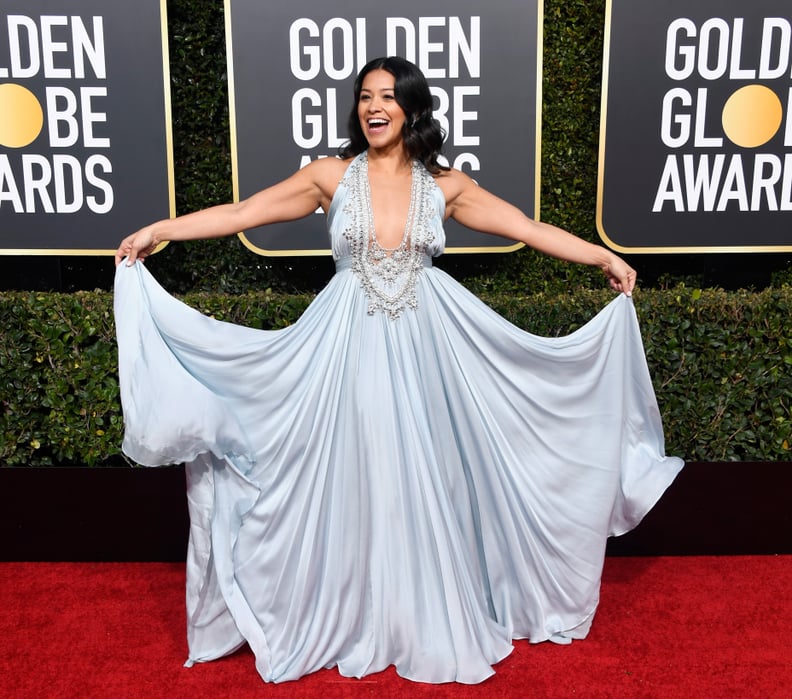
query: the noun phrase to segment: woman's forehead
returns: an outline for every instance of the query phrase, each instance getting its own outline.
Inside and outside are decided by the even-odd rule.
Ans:
[[[365,76],[361,86],[361,90],[366,90],[374,92],[385,90],[393,90],[395,86],[395,77],[390,73],[382,69],[374,69]]]

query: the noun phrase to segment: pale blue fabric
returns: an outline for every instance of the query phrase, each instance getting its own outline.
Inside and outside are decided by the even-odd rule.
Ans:
[[[606,538],[633,528],[672,481],[683,462],[664,456],[662,428],[631,299],[621,295],[570,337],[544,338],[526,333],[504,320],[442,271],[428,266],[420,273],[417,310],[407,309],[396,321],[381,313],[371,315],[360,282],[348,266],[344,206],[349,191],[341,184],[327,216],[338,272],[295,325],[279,331],[260,331],[211,320],[166,294],[141,264],[117,267],[116,300],[120,382],[126,428],[123,451],[143,465],[187,462],[191,532],[187,572],[189,663],[215,659],[248,642],[265,681],[291,680],[320,668],[336,666],[343,675],[362,676],[393,665],[403,677],[426,682],[480,682],[493,673],[491,666],[510,652],[512,638],[564,642],[586,636],[597,606]],[[432,255],[443,251],[443,194],[436,188],[436,240]]]

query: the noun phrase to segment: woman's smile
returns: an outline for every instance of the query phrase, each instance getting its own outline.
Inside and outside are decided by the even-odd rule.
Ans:
[[[363,131],[370,146],[377,148],[387,147],[401,142],[402,130],[406,117],[404,112],[396,100],[395,95],[395,79],[392,74],[384,70],[378,69],[370,72],[366,75],[361,88],[358,106],[358,116]]]

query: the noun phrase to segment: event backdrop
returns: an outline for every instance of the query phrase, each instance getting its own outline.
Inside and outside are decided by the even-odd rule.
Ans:
[[[403,0],[396,9],[358,0],[330,3],[323,0],[292,0],[282,3],[253,0],[226,0],[234,185],[235,198],[241,199],[286,177],[314,158],[334,156],[345,139],[355,74],[370,59],[384,55],[399,55],[417,63],[426,75],[435,98],[435,115],[448,133],[445,150],[448,160],[492,191],[518,205],[531,216],[538,214],[538,182],[541,66],[541,3],[534,0],[495,0],[486,4],[475,0]],[[303,221],[244,231],[241,239],[256,252],[275,255],[329,254],[329,248],[322,217],[317,214]],[[513,242],[482,235],[454,225],[448,227],[449,251],[515,249]]]
[[[615,250],[640,252],[792,251],[792,4],[787,0],[609,0],[607,8],[598,195],[598,226],[601,237]]]
[[[165,0],[139,0],[109,3],[105,0],[3,0],[0,16],[0,254],[101,254],[114,251],[121,237],[149,221],[174,215],[174,194],[171,150]]]

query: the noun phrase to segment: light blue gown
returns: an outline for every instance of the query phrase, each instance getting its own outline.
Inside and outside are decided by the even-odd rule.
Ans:
[[[664,456],[662,427],[631,300],[621,294],[581,329],[560,339],[537,337],[514,327],[430,262],[444,247],[442,192],[422,167],[415,165],[410,220],[400,249],[385,252],[375,244],[365,154],[354,161],[335,193],[327,219],[338,272],[295,324],[283,330],[261,331],[209,319],[167,294],[141,264],[118,266],[115,294],[120,382],[126,429],[123,450],[145,466],[186,462],[191,526],[187,570],[189,664],[225,656],[247,642],[253,650],[260,675],[267,681],[293,680],[320,668],[336,666],[343,675],[359,677],[394,665],[401,676],[422,682],[481,682],[512,648],[512,639],[565,642],[586,636],[597,606],[606,539],[634,528],[674,478],[683,462]]]

